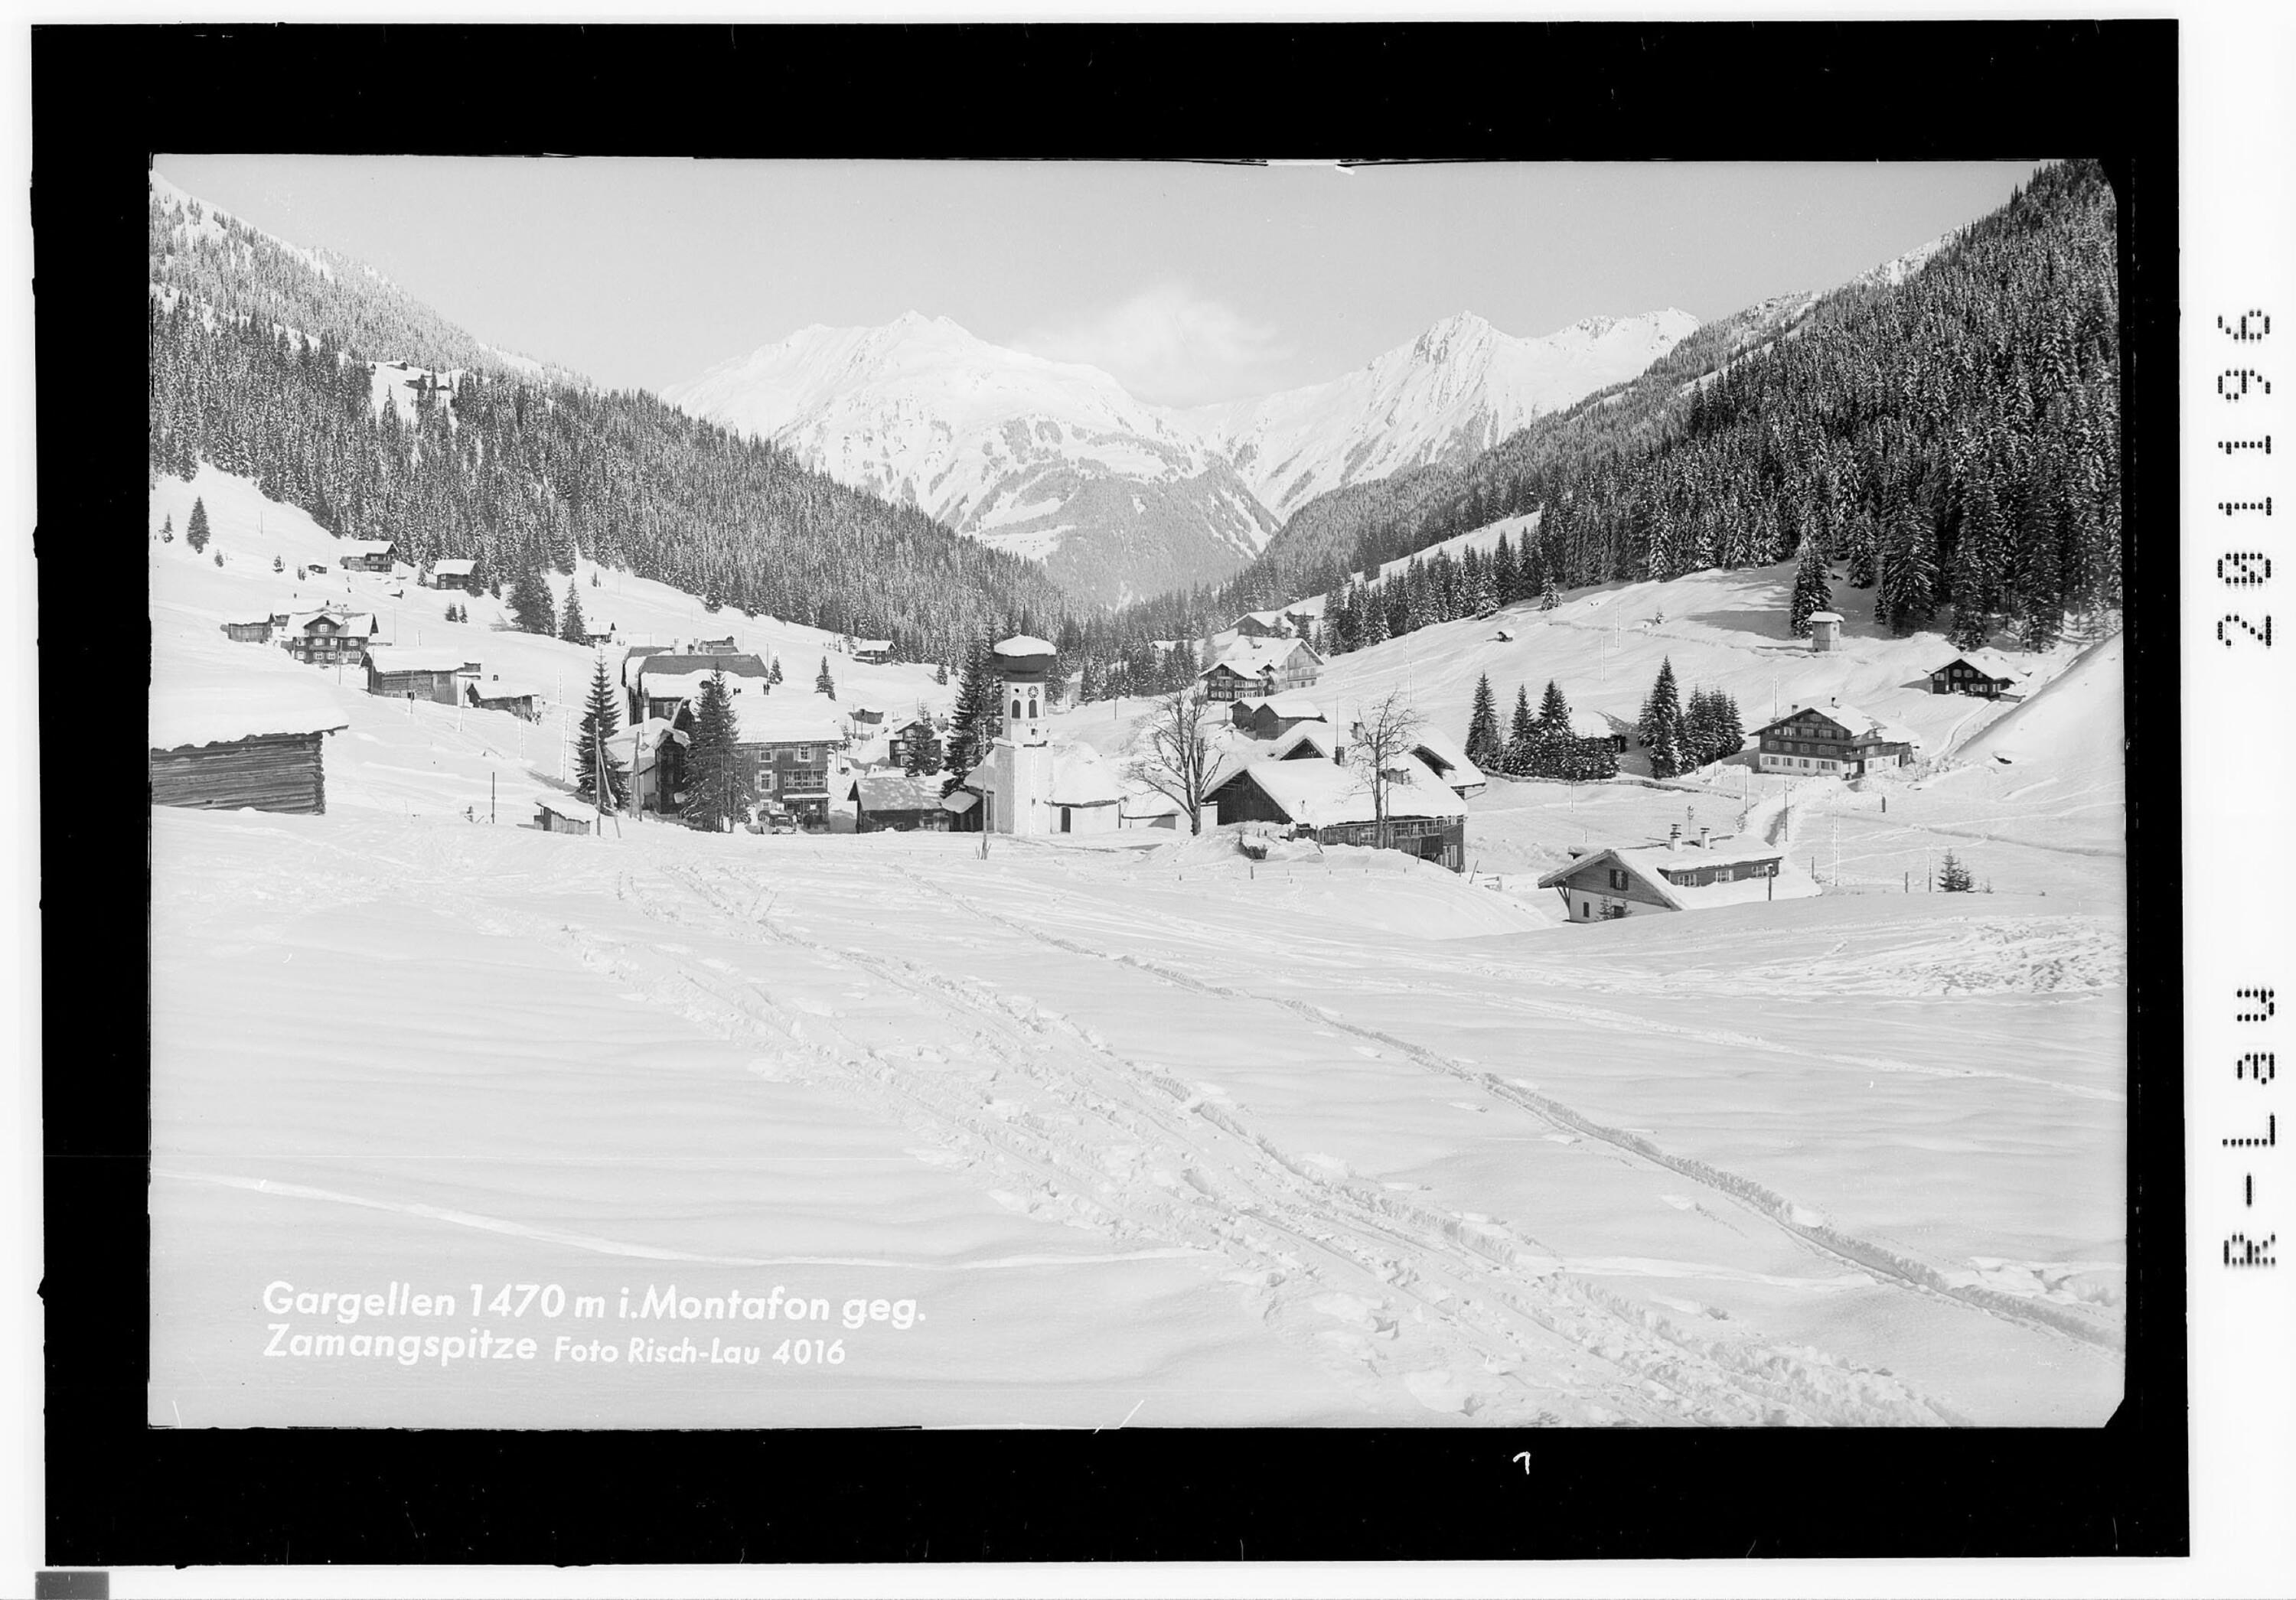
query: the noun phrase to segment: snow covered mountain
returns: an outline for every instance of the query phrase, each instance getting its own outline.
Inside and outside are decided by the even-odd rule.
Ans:
[[[879,329],[810,327],[664,391],[664,399],[698,416],[775,441],[808,466],[896,503],[908,504],[995,547],[1044,560],[1054,578],[1080,598],[1106,605],[1233,571],[1261,549],[1277,525],[1214,446],[1166,412],[1136,400],[1104,372],[1012,351],[979,340],[946,317],[928,319],[913,312]]]
[[[767,439],[840,481],[922,509],[963,533],[1046,563],[1056,579],[1079,598],[1106,606],[1185,584],[1220,579],[1257,554],[1293,508],[1323,491],[1487,448],[1537,415],[1637,373],[1698,325],[1691,315],[1671,309],[1625,320],[1594,318],[1541,339],[1515,339],[1464,313],[1338,380],[1267,397],[1180,411],[1140,403],[1103,371],[1012,351],[977,339],[949,320],[909,314],[879,329],[810,327],[664,391],[665,400],[703,418]]]
[[[1690,313],[1670,308],[1625,319],[1594,317],[1540,338],[1511,337],[1470,312],[1439,321],[1415,340],[1336,380],[1254,399],[1201,407],[1182,414],[1216,441],[1263,504],[1283,519],[1315,496],[1350,484],[1481,452],[1533,419],[1641,373],[1700,325]]]

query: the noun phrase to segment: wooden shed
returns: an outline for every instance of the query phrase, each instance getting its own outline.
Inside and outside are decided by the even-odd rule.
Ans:
[[[593,832],[597,812],[588,802],[570,799],[549,798],[539,801],[533,826],[543,831],[586,835]]]
[[[149,707],[149,785],[152,804],[194,808],[234,809],[316,815],[324,812],[324,743],[325,735],[348,725],[340,703],[324,684],[298,673],[247,679],[190,670],[171,673],[154,683]]]
[[[368,693],[392,698],[408,698],[452,706],[458,699],[457,677],[464,669],[464,657],[459,649],[422,649],[414,647],[374,645],[368,648],[366,662]]]

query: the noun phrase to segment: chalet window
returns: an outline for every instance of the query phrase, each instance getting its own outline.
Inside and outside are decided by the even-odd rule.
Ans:
[[[1623,869],[1613,867],[1609,870],[1608,876],[1611,888],[1622,890],[1628,887],[1628,874]]]

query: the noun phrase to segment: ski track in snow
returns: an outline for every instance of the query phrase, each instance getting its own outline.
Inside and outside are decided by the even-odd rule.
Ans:
[[[887,953],[831,946],[795,922],[790,882],[767,883],[753,866],[730,865],[621,872],[616,893],[648,918],[701,939],[766,944],[842,977],[849,996],[880,981],[892,996],[933,1013],[931,1035],[964,1042],[931,1053],[892,1042],[919,1034],[906,1021],[875,1030],[816,1003],[781,1002],[732,962],[672,959],[681,946],[644,943],[485,902],[468,907],[481,927],[556,944],[644,997],[724,1036],[760,1042],[802,1076],[914,1127],[1010,1204],[1165,1251],[1218,1252],[1234,1263],[1267,1321],[1350,1375],[1382,1410],[1395,1406],[1398,1374],[1449,1367],[1472,1372],[1459,1412],[1488,1421],[1950,1424],[1959,1418],[1893,1374],[1843,1364],[1814,1350],[1706,1338],[1571,1274],[1740,1276],[1639,1258],[1566,1260],[1523,1231],[1349,1178],[1325,1158],[1290,1153],[1250,1126],[1231,1104],[1112,1049],[1095,1032],[992,986]],[[2084,1321],[1987,1290],[1955,1286],[1928,1266],[1792,1218],[1797,1207],[1742,1178],[1685,1159],[1472,1068],[1303,1002],[1250,994],[1132,955],[1112,955],[1008,918],[948,889],[928,869],[884,870],[901,890],[926,889],[983,921],[1078,956],[1119,964],[1160,982],[1234,1003],[1275,1004],[1471,1084],[1496,1101],[1714,1189],[1839,1269],[1830,1276],[1784,1280],[1808,1289],[1883,1283],[2094,1342],[2111,1339]],[[1336,1281],[1396,1309],[1367,1332],[1330,1328],[1310,1302]],[[1051,890],[1062,915],[1090,902]]]

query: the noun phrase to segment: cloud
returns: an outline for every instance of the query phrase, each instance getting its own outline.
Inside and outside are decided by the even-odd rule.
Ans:
[[[1137,398],[1157,404],[1188,406],[1256,392],[1268,386],[1273,370],[1293,354],[1294,347],[1271,326],[1254,321],[1221,301],[1202,295],[1185,284],[1168,283],[1145,290],[1112,307],[1064,323],[1039,326],[1013,341],[1017,349],[1051,359],[1087,364],[1109,373]]]

